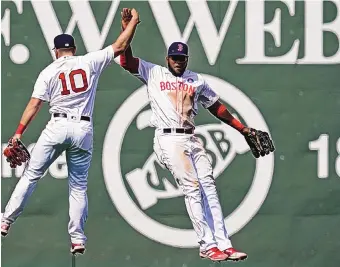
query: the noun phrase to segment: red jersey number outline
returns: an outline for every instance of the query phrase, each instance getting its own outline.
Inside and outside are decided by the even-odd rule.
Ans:
[[[70,72],[69,77],[72,91],[76,93],[83,92],[87,90],[88,88],[88,82],[87,78],[86,73],[83,69],[78,69]],[[70,90],[67,87],[65,75],[64,73],[60,73],[59,75],[59,79],[61,80],[62,85],[62,89],[61,94],[64,95],[68,95],[70,94]],[[77,76],[75,75],[80,75],[82,76],[83,86],[81,87],[77,87],[75,84],[74,76]]]

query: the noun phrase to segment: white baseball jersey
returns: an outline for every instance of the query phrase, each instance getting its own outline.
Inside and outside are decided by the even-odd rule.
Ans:
[[[40,99],[50,103],[50,113],[67,113],[80,116],[92,116],[95,98],[96,90],[100,74],[112,61],[114,58],[114,51],[111,45],[99,51],[89,53],[83,56],[64,56],[57,59],[43,70],[40,74],[35,84],[32,97]]]
[[[198,102],[201,103],[204,108],[208,108],[218,100],[218,95],[210,88],[201,75],[189,70],[186,70],[181,77],[174,76],[167,68],[147,62],[139,58],[139,63],[138,74],[134,75],[144,83],[147,84],[150,103],[153,113],[151,119],[151,124],[157,128],[191,128],[195,126],[194,119],[198,112]]]
[[[92,121],[78,120],[80,116],[92,116],[97,85],[100,75],[104,69],[114,59],[114,53],[112,45],[102,50],[89,53],[83,56],[64,56],[54,61],[41,72],[36,82],[32,96],[50,103],[50,113],[69,113],[71,120],[53,117],[45,127],[31,153],[31,158],[9,201],[5,209],[2,220],[10,224],[14,222],[22,212],[29,198],[35,189],[38,181],[54,161],[66,150],[69,186],[69,219],[68,230],[72,243],[77,244],[85,243],[87,239],[84,232],[84,227],[88,214],[87,183],[88,171],[91,163],[93,146],[93,132]]]

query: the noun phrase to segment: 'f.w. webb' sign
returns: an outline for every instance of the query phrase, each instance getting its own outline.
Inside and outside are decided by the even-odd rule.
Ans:
[[[340,0],[329,0],[327,4],[332,4],[337,10],[335,18],[329,22],[324,22],[323,14],[324,0],[303,0],[304,12],[304,45],[298,40],[293,41],[289,50],[285,54],[278,56],[266,56],[265,51],[265,34],[267,33],[271,35],[277,47],[281,47],[282,9],[277,8],[272,20],[266,24],[265,18],[266,0],[249,0],[244,2],[245,8],[245,56],[237,60],[237,64],[340,64],[340,51],[339,46],[333,55],[326,57],[323,52],[324,48],[324,38],[323,33],[329,32],[335,35],[340,43]],[[166,46],[174,40],[181,40],[185,42],[189,39],[192,29],[196,28],[208,60],[211,65],[215,64],[236,10],[241,1],[231,0],[219,31],[216,27],[207,2],[203,0],[198,1],[188,0],[186,2],[190,12],[190,16],[183,33],[179,27],[169,1],[159,1],[148,0],[149,4]],[[114,17],[121,14],[117,10],[120,4],[120,0],[112,2],[104,24],[100,32],[89,1],[68,1],[73,13],[66,31],[71,34],[77,25],[87,50],[92,51],[102,48],[106,39]],[[49,47],[53,47],[53,37],[62,32],[62,30],[51,1],[32,1],[33,8],[39,22],[46,41]],[[290,16],[295,16],[297,0],[281,0],[281,8],[288,9]],[[22,0],[15,1],[18,8],[22,7]],[[304,56],[298,60],[299,51],[303,51]]]

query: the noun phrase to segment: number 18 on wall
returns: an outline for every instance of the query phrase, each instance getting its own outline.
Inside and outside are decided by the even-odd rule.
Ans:
[[[317,151],[317,172],[318,178],[328,178],[329,174],[329,135],[327,134],[321,134],[317,140],[311,141],[309,143],[309,149],[315,151]],[[338,176],[340,177],[340,138],[339,138],[336,143],[336,147],[337,155],[335,162],[335,170]]]

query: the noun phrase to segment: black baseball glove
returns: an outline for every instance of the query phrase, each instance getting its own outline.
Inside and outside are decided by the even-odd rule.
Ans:
[[[244,134],[244,136],[251,150],[254,157],[256,158],[263,157],[271,152],[273,152],[275,149],[273,142],[268,133],[250,128],[249,132]]]

